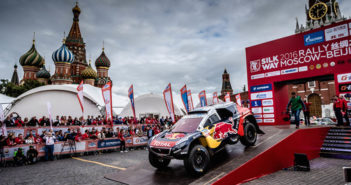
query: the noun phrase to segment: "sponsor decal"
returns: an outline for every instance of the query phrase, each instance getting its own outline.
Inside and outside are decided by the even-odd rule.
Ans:
[[[330,65],[330,66],[334,67],[335,66],[335,62],[331,62]]]
[[[251,93],[251,100],[256,100],[263,99],[272,98],[272,91],[268,91],[266,92],[261,92],[255,93]]]
[[[150,145],[156,147],[169,147],[169,148],[174,146],[176,142],[162,141],[153,140]]]
[[[254,114],[254,117],[257,118],[262,118],[262,114]]]
[[[256,119],[257,124],[258,123],[262,123],[264,121],[261,119]]]
[[[298,72],[298,68],[291,68],[289,69],[281,70],[281,74],[289,74]]]
[[[263,113],[274,113],[274,108],[272,107],[263,107]]]
[[[96,142],[92,141],[93,142],[88,142],[88,148],[95,148],[96,146]]]
[[[340,83],[351,82],[351,73],[347,73],[345,74],[341,74],[337,75],[338,82]]]
[[[250,61],[250,70],[252,73],[257,72],[261,70],[261,65],[260,60],[253,60],[255,61]]]
[[[256,92],[267,91],[272,90],[272,85],[270,84],[262,84],[264,85],[251,86],[250,88],[251,92]]]
[[[148,138],[146,137],[133,137],[133,144],[136,145],[147,144],[148,140]]]
[[[269,72],[265,73],[265,77],[268,77],[277,76],[281,74],[280,71],[272,71],[274,72]]]
[[[308,67],[306,66],[301,66],[303,67],[299,67],[299,72],[301,72],[308,71]]]
[[[342,92],[350,92],[351,90],[351,83],[346,83],[348,84],[343,84],[339,85],[339,91]]]
[[[120,144],[120,140],[118,139],[112,139],[110,140],[99,140],[98,143],[98,148],[114,147],[119,146]]]
[[[265,99],[267,100],[262,100],[262,105],[265,106],[273,106],[273,99]]]
[[[256,101],[251,101],[251,106],[254,107],[261,107],[262,105],[262,101],[260,100],[254,100]]]
[[[316,67],[316,69],[321,69],[321,64],[317,64]]]
[[[328,67],[328,63],[323,63],[323,67],[326,68]]]
[[[267,123],[274,123],[274,119],[264,119],[264,122]]]
[[[347,24],[343,24],[343,25],[336,26],[325,30],[325,40],[328,41],[329,41],[345,37],[349,36],[349,32],[347,26]]]
[[[228,123],[224,122],[222,122],[215,125],[215,130],[213,134],[213,138],[216,139],[223,139],[229,136],[227,135],[229,134],[237,134],[237,130],[235,129],[233,129],[233,124]]]
[[[184,137],[186,135],[183,133],[169,133],[165,135],[164,138],[172,140],[177,140]]]
[[[309,69],[310,67],[310,70],[314,70],[314,65],[310,65]]]
[[[252,79],[257,79],[264,78],[264,73],[260,73],[262,74],[251,75],[251,79],[254,80]]]
[[[252,112],[255,114],[259,114],[262,113],[262,108],[260,107],[254,107],[256,108],[252,108]]]
[[[274,114],[263,114],[263,118],[274,118]]]
[[[307,46],[323,42],[325,41],[324,34],[324,32],[323,31],[320,31],[312,33],[305,35],[304,36],[304,42],[305,46]]]

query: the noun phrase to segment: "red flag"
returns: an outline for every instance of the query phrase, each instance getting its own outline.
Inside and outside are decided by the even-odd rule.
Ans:
[[[102,94],[105,105],[106,119],[111,118],[111,121],[113,121],[112,98],[112,94],[111,90],[112,90],[111,82],[109,82],[103,86],[102,89]]]
[[[135,106],[134,101],[134,100],[133,85],[131,85],[128,91],[128,97],[130,98],[132,110],[133,112],[134,120],[136,120]]]
[[[194,109],[193,102],[191,92],[191,90],[189,90],[187,91],[188,101],[189,111],[195,110]]]
[[[171,84],[169,83],[166,88],[163,92],[163,94],[166,106],[169,113],[171,117],[173,123],[175,123],[175,117],[173,101],[171,86]]]
[[[231,99],[230,94],[231,93],[227,92],[224,98],[225,100],[225,102],[231,102]]]
[[[243,106],[241,104],[241,98],[240,93],[236,95],[235,94],[236,102],[239,106]]]

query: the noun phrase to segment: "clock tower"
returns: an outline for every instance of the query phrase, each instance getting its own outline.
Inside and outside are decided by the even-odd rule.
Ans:
[[[301,24],[300,26],[297,19],[296,20],[296,26],[295,33],[300,33],[314,29],[324,26],[325,26],[345,20],[345,19],[341,14],[339,7],[339,4],[337,0],[309,0],[308,5],[309,6],[305,5],[306,21],[306,25],[304,26]]]

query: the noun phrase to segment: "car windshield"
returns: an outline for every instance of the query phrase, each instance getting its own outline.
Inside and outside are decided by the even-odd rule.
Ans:
[[[194,115],[191,115],[185,116],[181,119],[173,126],[172,131],[173,132],[179,132],[190,133],[196,131],[196,130],[203,118],[204,118],[205,114],[198,114]]]

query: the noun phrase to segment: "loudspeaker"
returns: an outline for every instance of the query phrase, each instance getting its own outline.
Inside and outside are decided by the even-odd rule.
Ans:
[[[296,153],[294,155],[294,170],[299,171],[310,171],[310,164],[306,154],[302,154]]]

